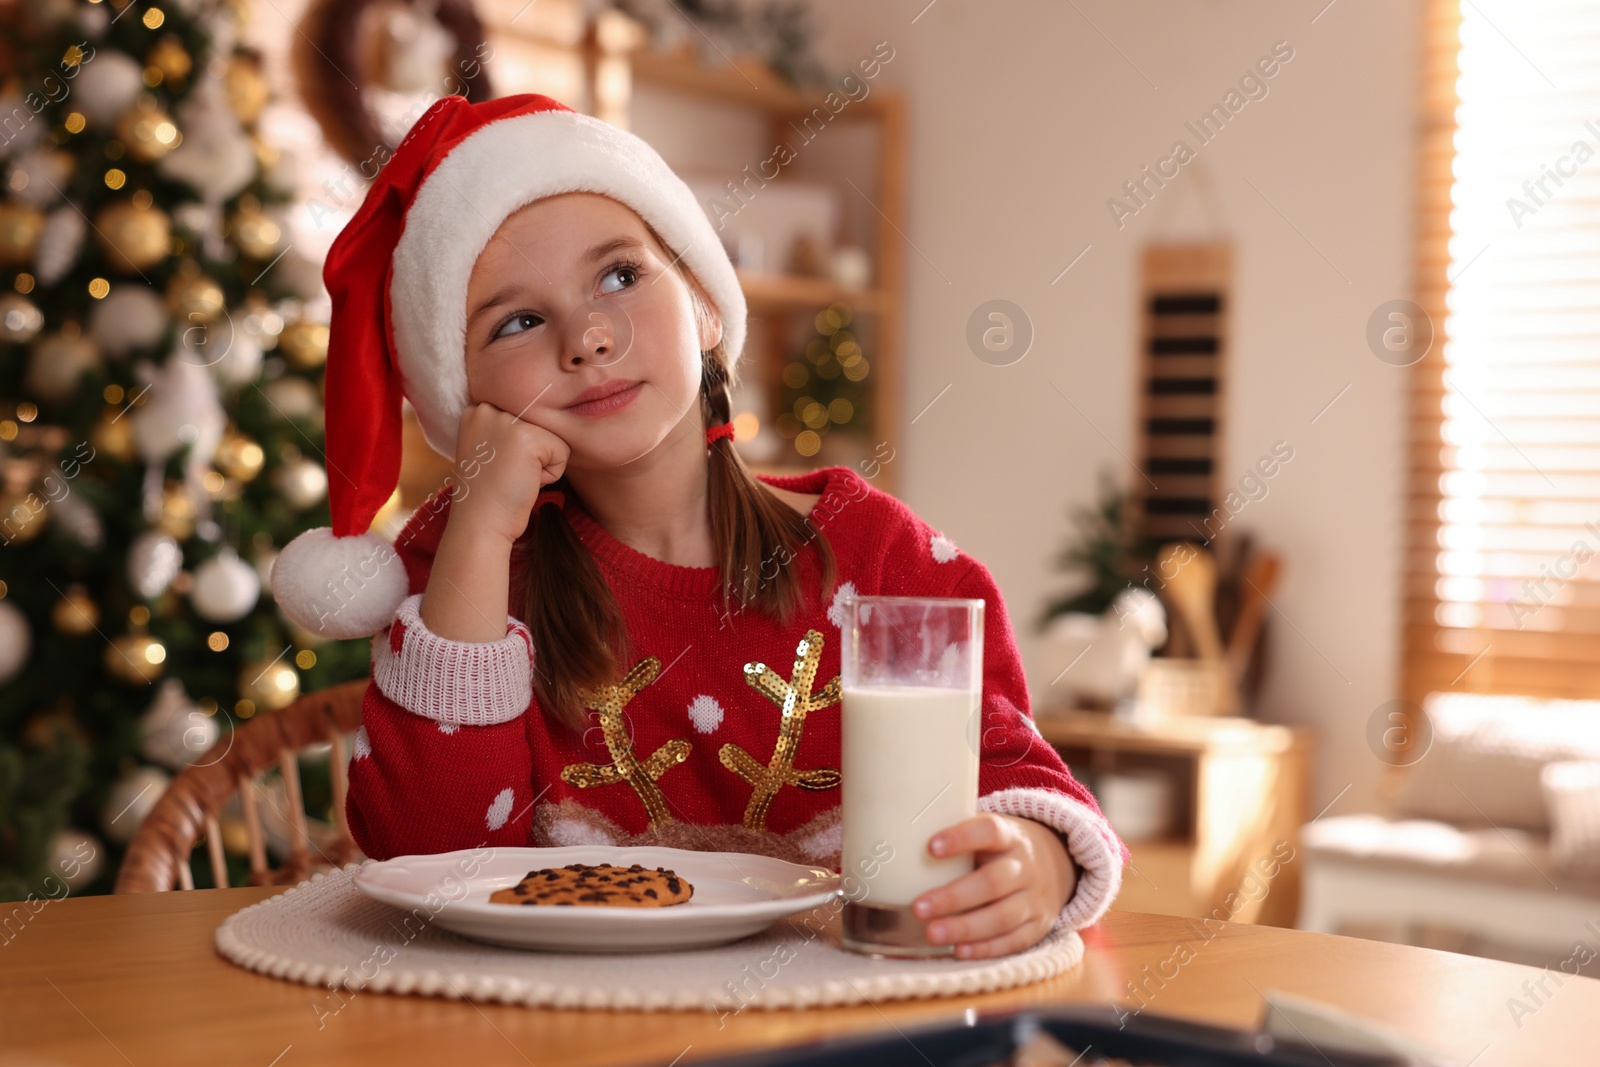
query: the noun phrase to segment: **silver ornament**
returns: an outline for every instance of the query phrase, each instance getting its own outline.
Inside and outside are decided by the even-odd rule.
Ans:
[[[125,845],[130,841],[137,829],[157,803],[171,781],[171,776],[156,767],[141,766],[119,779],[112,787],[101,813],[102,825],[107,837],[118,844]]]
[[[196,761],[215,745],[220,735],[220,729],[214,717],[208,716],[191,700],[178,679],[170,678],[162,682],[155,698],[140,720],[140,753],[146,759],[171,769],[179,769]]]
[[[35,248],[35,266],[39,284],[51,287],[64,278],[77,261],[86,234],[87,224],[83,216],[76,207],[68,206],[56,210],[48,216]]]
[[[160,596],[167,588],[178,573],[182,565],[182,552],[178,543],[173,537],[156,530],[146,530],[137,535],[130,545],[127,562],[127,572],[130,583],[138,595],[147,600]]]
[[[218,383],[226,387],[235,388],[252,383],[260,376],[264,354],[260,333],[250,328],[260,323],[260,317],[248,315],[241,311],[230,311],[224,318],[214,323],[208,328],[205,340],[205,363]]]
[[[290,375],[273,380],[263,388],[267,398],[284,417],[312,420],[321,419],[321,401],[316,389],[310,382],[301,377]]]
[[[327,487],[327,475],[322,465],[303,458],[288,463],[276,472],[275,483],[286,500],[297,510],[306,510],[315,506],[325,498]]]
[[[52,504],[54,522],[64,529],[82,546],[91,549],[98,549],[104,543],[104,525],[98,512],[83,497],[81,493],[69,493]]]
[[[90,318],[90,331],[108,357],[122,358],[134,350],[154,345],[162,339],[168,327],[170,317],[165,301],[151,286],[136,280],[116,283],[107,296],[96,303]]]
[[[144,89],[142,65],[126,53],[109,48],[98,50],[92,60],[84,65],[77,76],[73,90],[73,101],[94,125],[107,127],[132,105]]]
[[[12,165],[7,180],[8,189],[16,199],[34,208],[42,210],[60,202],[72,172],[72,158],[51,143],[28,150],[21,154]]]

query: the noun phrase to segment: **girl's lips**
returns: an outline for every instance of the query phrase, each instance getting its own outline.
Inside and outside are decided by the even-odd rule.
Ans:
[[[570,406],[564,410],[580,415],[595,416],[608,414],[624,407],[631,403],[641,391],[644,383],[641,381],[628,388],[600,399]]]

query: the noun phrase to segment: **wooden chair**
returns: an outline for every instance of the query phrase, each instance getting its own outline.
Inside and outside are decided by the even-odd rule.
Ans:
[[[227,746],[224,756],[206,765],[186,767],[175,778],[133,836],[117,876],[115,893],[150,892],[194,888],[189,859],[203,831],[216,887],[229,885],[218,812],[237,791],[248,837],[251,885],[294,885],[314,871],[339,866],[361,857],[345,821],[348,752],[345,736],[361,726],[361,708],[368,679],[358,679],[303,696],[285,708],[241,723],[218,743]],[[336,837],[331,847],[316,848],[309,837],[296,757],[300,749],[328,742]],[[275,765],[282,775],[291,833],[289,860],[279,868],[268,868],[259,805],[257,777]]]

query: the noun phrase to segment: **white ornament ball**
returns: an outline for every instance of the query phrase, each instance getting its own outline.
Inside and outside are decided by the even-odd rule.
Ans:
[[[48,846],[48,865],[51,871],[65,883],[70,890],[77,890],[92,883],[104,867],[104,844],[90,834],[72,827],[56,832]]]
[[[278,288],[299,295],[306,304],[319,303],[327,299],[328,295],[322,275],[323,260],[302,253],[297,247],[292,247],[272,268],[268,277]]]
[[[237,388],[253,382],[260,376],[264,355],[260,337],[245,328],[246,313],[234,311],[210,327],[205,343],[208,350],[203,354],[206,364],[220,385]]]
[[[156,171],[167,179],[185,182],[214,203],[232,198],[245,189],[257,175],[258,160],[252,143],[229,106],[221,78],[204,77],[194,85],[176,110],[175,121],[184,134],[181,143],[157,162]]]
[[[285,465],[275,475],[276,485],[285,499],[298,510],[305,510],[313,507],[323,500],[327,491],[327,476],[323,465],[302,457]]]
[[[54,511],[53,520],[58,526],[64,529],[81,545],[90,549],[98,549],[104,542],[104,524],[99,514],[81,493],[69,492],[51,505]]]
[[[260,579],[255,569],[240,558],[232,547],[224,547],[219,553],[196,568],[190,597],[197,613],[208,620],[220,623],[233,622],[247,615],[257,604],[261,589]]]
[[[123,282],[115,285],[107,296],[96,304],[90,318],[90,332],[109,356],[121,359],[136,349],[152,346],[162,339],[168,327],[169,315],[165,302],[155,289],[141,282]]]
[[[117,844],[126,845],[157,803],[171,781],[171,776],[156,767],[141,766],[118,780],[112,787],[102,812],[102,825],[107,837]]]
[[[107,11],[104,5],[91,5],[87,7],[80,7],[77,17],[82,32],[92,41],[98,41],[103,38],[109,27],[112,16]]]
[[[50,124],[46,122],[23,122],[9,142],[0,143],[0,159],[18,156],[39,145],[50,134]],[[15,116],[27,105],[27,97],[20,91],[0,91],[0,115]]]
[[[201,201],[190,200],[179,204],[171,210],[171,219],[180,227],[199,233],[205,233],[216,218],[216,210]]]
[[[59,402],[69,399],[74,395],[84,374],[100,364],[99,355],[93,340],[84,335],[69,337],[58,332],[42,339],[32,348],[25,382],[30,390],[45,400]]]
[[[272,572],[280,551],[274,548],[259,553],[255,558],[255,568],[263,591],[272,594]]]
[[[35,246],[35,264],[38,282],[45,286],[52,286],[65,277],[77,260],[86,235],[87,221],[75,206],[66,206],[56,210],[48,216]]]
[[[140,752],[144,758],[168,768],[179,769],[193,762],[212,748],[220,737],[220,729],[214,717],[206,715],[189,697],[178,679],[170,678],[162,683],[155,698],[140,720]]]
[[[7,182],[9,190],[16,199],[30,206],[41,210],[59,202],[70,180],[73,159],[53,144],[45,144],[22,153],[12,165]]]
[[[145,599],[152,599],[164,592],[179,572],[183,562],[181,548],[175,538],[156,530],[146,530],[137,535],[130,545],[127,562],[127,571],[130,583],[138,594]]]
[[[0,685],[7,684],[19,674],[27,662],[31,649],[31,628],[25,614],[14,604],[7,600],[0,600]]]
[[[72,101],[95,125],[108,126],[133,104],[144,89],[142,66],[127,53],[109,49],[97,50],[91,62],[84,64],[76,79]]]
[[[321,419],[321,399],[316,388],[306,379],[292,375],[270,381],[264,388],[267,397],[279,412],[288,418]]]
[[[133,410],[133,440],[138,453],[149,463],[163,463],[174,454],[187,447],[186,462],[192,465],[210,464],[227,422],[216,382],[204,368],[189,359],[187,350],[179,346],[159,369],[152,371],[137,366],[136,373],[151,385],[147,402]]]

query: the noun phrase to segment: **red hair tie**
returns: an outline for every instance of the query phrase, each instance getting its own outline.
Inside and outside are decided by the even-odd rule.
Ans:
[[[535,510],[547,504],[554,504],[558,509],[564,507],[565,500],[564,493],[557,489],[543,489],[537,496],[534,506]]]
[[[729,422],[720,425],[708,428],[706,432],[706,437],[708,445],[723,437],[733,440],[735,436],[734,424]]]

